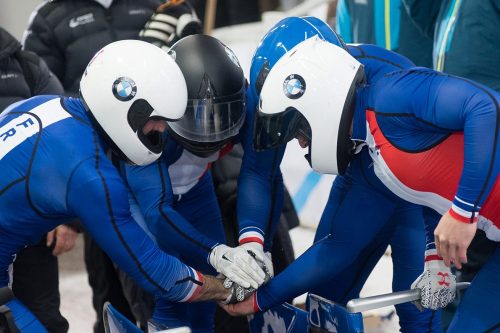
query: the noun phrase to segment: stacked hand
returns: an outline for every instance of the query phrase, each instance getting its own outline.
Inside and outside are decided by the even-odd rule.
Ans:
[[[247,288],[243,288],[243,287],[235,283],[228,278],[224,278],[224,280],[223,284],[224,288],[229,289],[231,290],[231,294],[226,300],[221,303],[226,304],[232,304],[244,301],[246,299],[251,295],[254,293],[255,289],[251,287]]]
[[[240,316],[247,315],[255,313],[259,311],[256,301],[256,292],[246,295],[245,294],[246,299],[240,302],[229,304],[225,304],[223,303],[219,305],[229,314],[233,316]]]
[[[239,245],[240,247],[246,250],[257,262],[261,268],[265,271],[266,275],[265,282],[274,276],[274,272],[271,253],[269,252],[264,252],[263,247],[260,243],[254,242],[250,242]]]
[[[426,259],[424,267],[424,272],[412,283],[411,288],[413,289],[417,288],[421,290],[421,299],[414,304],[420,309],[427,308],[434,310],[445,307],[455,299],[456,285],[456,280],[449,267],[446,266],[442,258],[438,256],[436,250],[428,250],[426,253]]]
[[[221,303],[226,304],[232,304],[242,302],[255,292],[255,289],[251,287],[247,288],[244,288],[236,283],[235,283],[230,279],[226,277],[223,284],[226,289],[232,289],[232,295],[225,301]],[[251,252],[249,253],[256,259],[259,264],[261,268],[266,274],[264,282],[265,283],[270,280],[273,276],[273,271],[272,262],[270,258],[270,253],[263,253],[265,260],[262,261],[256,258],[256,255]],[[268,262],[270,266],[269,268],[264,261]]]
[[[254,257],[245,249],[240,246],[234,248],[224,245],[217,245],[211,250],[209,257],[210,264],[220,273],[232,281],[244,288],[252,288],[256,289],[265,282],[266,274]]]
[[[210,262],[223,276],[224,280],[224,287],[231,290],[231,293],[225,301],[221,302],[221,306],[232,315],[244,315],[254,313],[258,310],[256,303],[255,290],[274,276],[271,254],[269,252],[265,253],[261,244],[256,242],[249,242],[233,248],[223,245],[219,245],[214,248],[209,256]],[[252,276],[252,280],[248,280],[248,276]]]

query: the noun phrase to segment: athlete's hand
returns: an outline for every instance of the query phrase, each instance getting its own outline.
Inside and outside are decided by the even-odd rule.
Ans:
[[[446,266],[448,266],[452,263],[459,269],[461,269],[463,263],[467,263],[467,250],[477,230],[477,223],[465,223],[455,219],[448,213],[445,213],[442,217],[438,225],[434,231],[435,241],[437,252],[443,259]]]
[[[260,267],[256,260],[244,249],[240,247],[233,248],[222,244],[214,247],[209,255],[209,262],[217,271],[244,288],[252,287],[256,289],[265,281],[266,274]]]
[[[49,248],[53,243],[55,239],[55,244],[52,253],[55,256],[59,255],[66,252],[70,251],[75,245],[78,234],[74,229],[65,225],[60,225],[55,229],[47,233],[47,239],[46,244]]]
[[[424,272],[412,283],[411,288],[413,289],[418,288],[421,292],[421,296],[420,300],[413,303],[421,310],[424,308],[428,308],[434,310],[445,307],[445,306],[453,301],[455,297],[456,287],[456,281],[455,276],[451,273],[450,268],[445,265],[441,257],[438,256],[436,250],[427,250],[425,253],[425,259]]]
[[[264,252],[263,247],[264,246],[257,242],[250,242],[239,245],[240,247],[245,249],[252,255],[260,266],[266,273],[266,281],[273,277],[274,277],[274,272],[271,253],[269,252]]]
[[[225,300],[221,302],[224,304],[232,304],[243,301],[247,298],[254,293],[255,289],[251,287],[249,288],[244,288],[230,280],[229,278],[224,278],[224,280],[223,284],[224,288],[231,290],[231,295]]]
[[[200,279],[201,283],[201,287],[198,292],[195,292],[193,297],[189,302],[194,302],[212,300],[221,302],[228,299],[231,295],[231,291],[224,287],[222,280],[210,275],[204,275],[198,272]]]
[[[233,316],[240,316],[252,314],[257,312],[258,308],[256,305],[256,293],[253,293],[252,295],[242,302],[231,304],[227,304],[219,303],[220,306],[229,314]]]

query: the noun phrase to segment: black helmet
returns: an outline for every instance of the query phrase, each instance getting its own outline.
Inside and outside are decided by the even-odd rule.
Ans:
[[[182,39],[173,45],[169,52],[180,68],[185,78],[188,90],[188,102],[185,114],[179,121],[169,122],[169,131],[186,149],[199,156],[207,156],[219,150],[233,137],[237,135],[245,119],[245,96],[246,82],[243,72],[236,56],[230,49],[217,39],[206,35],[192,35]]]

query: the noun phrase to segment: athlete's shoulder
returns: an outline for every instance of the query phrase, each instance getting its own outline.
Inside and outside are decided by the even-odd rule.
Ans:
[[[2,113],[3,117],[4,116],[12,112],[27,112],[49,101],[61,97],[54,95],[40,95],[38,96],[32,97],[28,99],[19,101],[8,106]]]
[[[376,45],[370,44],[349,44],[348,49],[349,53],[356,58],[361,61],[367,61],[370,59],[374,61],[382,62],[395,67],[408,68],[416,66],[413,62],[406,57],[393,51],[386,49]]]
[[[395,52],[383,48],[376,45],[366,44],[349,44],[348,49],[349,53],[364,65],[367,78],[369,83],[377,80],[382,76],[390,72],[403,70],[411,68],[415,66],[409,59]]]

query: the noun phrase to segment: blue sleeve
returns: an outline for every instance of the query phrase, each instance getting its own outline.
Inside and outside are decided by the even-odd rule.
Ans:
[[[365,176],[363,169],[367,169],[356,159],[355,168],[349,168],[355,183],[351,184],[348,179],[335,180],[332,189],[321,223],[329,226],[322,226],[322,231],[326,236],[319,240],[278,275],[272,279],[264,286],[258,289],[256,298],[257,304],[261,310],[265,310],[272,306],[277,305],[300,295],[305,292],[323,289],[327,286],[335,287],[335,277],[340,277],[345,270],[350,269],[361,256],[387,224],[394,212],[398,202],[384,192],[374,188]],[[363,257],[362,261],[368,259]]]
[[[167,165],[164,158],[160,158],[159,160],[147,166],[142,167],[129,165],[123,166],[124,173],[129,186],[140,207],[142,213],[149,230],[155,237],[158,244],[162,250],[172,253],[189,253],[195,256],[207,258],[212,248],[218,244],[216,241],[208,238],[191,225],[188,221],[173,208],[173,194]]]
[[[405,126],[410,126],[406,130],[447,135],[456,132],[463,132],[464,138],[464,159],[463,170],[453,203],[452,209],[467,212],[473,220],[489,193],[500,171],[499,132],[500,118],[499,95],[486,87],[468,80],[444,74],[424,68],[417,68],[388,75],[383,79],[379,80],[372,96],[372,105],[375,111],[379,110],[392,115],[401,115],[407,119]],[[389,134],[388,140],[399,140]]]
[[[240,230],[239,240],[240,244],[253,241],[264,243],[264,238],[271,237],[279,219],[282,210],[284,190],[282,175],[279,167],[285,151],[285,146],[278,149],[256,152],[253,148],[253,123],[255,108],[255,100],[249,97],[247,107],[247,113],[244,127],[241,129],[242,144],[244,151],[243,159],[238,182],[237,212]]]
[[[397,53],[372,44],[362,44],[354,45],[352,44],[347,46],[350,54],[363,64],[365,72],[367,83],[370,84],[374,83],[388,73],[411,68],[416,66],[407,58]]]
[[[70,210],[80,218],[85,228],[114,262],[137,282],[140,286],[153,295],[164,297],[174,301],[187,301],[201,289],[202,279],[200,274],[174,257],[168,255],[160,250],[135,222],[131,217],[128,201],[128,193],[123,181],[114,167],[106,159],[88,159],[80,164],[73,173],[68,185],[67,203]]]

